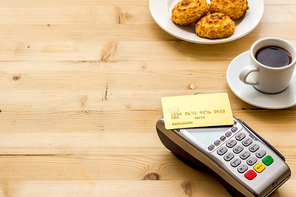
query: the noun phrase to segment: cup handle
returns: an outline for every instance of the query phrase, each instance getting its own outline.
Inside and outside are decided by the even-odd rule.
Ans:
[[[239,75],[239,79],[244,83],[250,85],[258,85],[258,83],[255,79],[251,78],[253,79],[248,79],[252,77],[247,77],[253,72],[259,72],[257,68],[256,67],[252,65],[247,65],[249,66],[244,67],[240,73]]]

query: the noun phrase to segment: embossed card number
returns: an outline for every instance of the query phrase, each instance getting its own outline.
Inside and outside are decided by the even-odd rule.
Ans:
[[[203,94],[183,96],[167,97],[163,97],[162,100],[163,113],[165,122],[166,129],[177,129],[184,128],[201,127],[216,126],[231,125],[234,123],[231,109],[228,96],[226,93],[219,93],[215,94]]]

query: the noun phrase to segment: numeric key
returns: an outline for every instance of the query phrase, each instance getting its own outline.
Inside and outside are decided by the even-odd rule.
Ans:
[[[244,152],[240,154],[240,158],[244,160],[248,158],[250,156],[250,152],[248,151],[244,151]]]
[[[219,148],[217,151],[218,155],[222,156],[223,155],[229,150],[227,148],[223,146],[224,147]]]
[[[232,139],[233,140],[228,141],[226,144],[227,147],[230,148],[234,147],[237,143],[237,141]]]
[[[245,139],[242,143],[243,145],[247,147],[248,146],[251,144],[252,144],[253,140],[250,138]]]
[[[237,154],[241,152],[242,150],[243,152],[244,147],[240,145],[237,145],[237,146],[233,148],[233,152]]]

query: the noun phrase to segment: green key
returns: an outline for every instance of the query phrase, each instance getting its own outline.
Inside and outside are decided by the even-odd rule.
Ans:
[[[265,157],[262,161],[264,164],[268,166],[273,163],[274,159],[269,155]]]

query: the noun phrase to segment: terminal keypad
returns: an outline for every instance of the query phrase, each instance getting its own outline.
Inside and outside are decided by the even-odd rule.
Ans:
[[[236,168],[238,173],[243,174],[245,178],[251,180],[258,176],[257,174],[262,172],[270,165],[274,162],[274,159],[269,155],[266,156],[266,150],[262,149],[256,142],[256,140],[249,138],[247,133],[241,132],[234,137],[226,142],[225,144],[218,148],[216,152],[219,156],[223,156],[224,161],[228,162],[232,168]],[[226,137],[230,136],[228,131]]]

